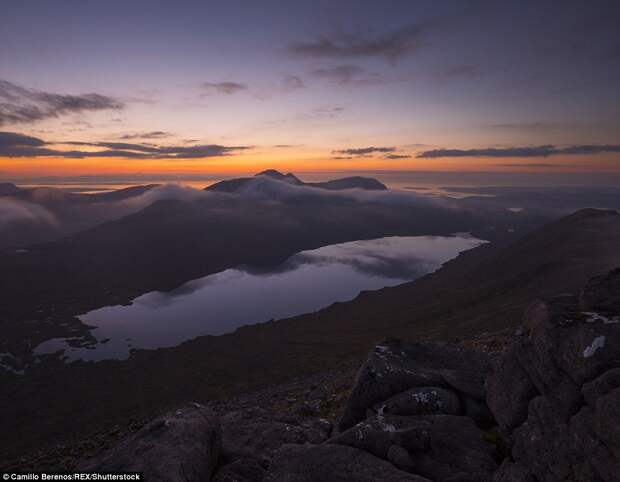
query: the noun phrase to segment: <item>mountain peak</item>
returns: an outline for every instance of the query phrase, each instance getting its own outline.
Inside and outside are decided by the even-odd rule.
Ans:
[[[285,174],[277,170],[273,169],[268,169],[255,174],[255,176],[266,176],[275,179],[283,181],[292,182],[297,184],[301,184],[303,182],[298,178],[294,174],[290,173]]]

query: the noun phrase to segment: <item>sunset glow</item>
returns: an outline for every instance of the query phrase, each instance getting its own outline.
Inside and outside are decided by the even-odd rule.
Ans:
[[[615,24],[598,9],[581,4],[565,9],[537,6],[537,21],[547,27],[532,32],[528,9],[485,2],[395,2],[385,5],[375,2],[339,2],[329,7],[329,21],[321,7],[308,3],[273,2],[269,10],[252,3],[213,5],[197,2],[174,13],[174,21],[163,25],[162,18],[170,18],[165,2],[123,4],[122,19],[115,14],[121,3],[37,2],[37,10],[18,4],[0,18],[0,130],[37,139],[26,145],[0,143],[0,177],[7,180],[33,177],[132,174],[164,175],[250,173],[270,167],[296,172],[386,170],[518,172],[620,172],[618,95],[619,62],[614,50]],[[533,148],[550,145],[557,150],[595,146],[584,153],[462,155],[422,156],[427,151]],[[578,18],[582,34],[569,55],[563,46],[574,39],[574,18]],[[149,150],[152,146],[167,149],[166,155]],[[520,32],[531,32],[524,43]],[[235,23],[234,31],[221,27]],[[132,145],[141,150],[125,153]],[[91,18],[87,28],[80,19]]]

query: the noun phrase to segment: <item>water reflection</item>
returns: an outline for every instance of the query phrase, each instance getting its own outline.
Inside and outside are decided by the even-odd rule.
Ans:
[[[436,269],[463,250],[474,248],[485,241],[460,234],[448,237],[392,237],[338,244],[296,254],[280,265],[270,270],[258,270],[247,267],[228,270],[191,281],[170,292],[151,292],[136,298],[130,306],[109,306],[81,315],[80,319],[86,324],[97,327],[91,333],[100,343],[87,347],[70,347],[64,339],[48,340],[36,348],[35,354],[43,354],[63,350],[67,361],[79,359],[98,360],[113,358],[126,359],[133,347],[151,349],[174,346],[194,337],[204,335],[218,335],[230,332],[242,325],[289,317],[318,310],[335,302],[350,300],[362,290],[373,290],[415,279]]]

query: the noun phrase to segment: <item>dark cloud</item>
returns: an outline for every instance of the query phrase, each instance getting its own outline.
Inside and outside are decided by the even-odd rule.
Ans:
[[[612,153],[616,153],[620,152],[620,145],[576,145],[562,149],[561,148],[561,153],[568,154],[589,154]]]
[[[549,124],[541,122],[514,122],[510,123],[497,123],[488,125],[489,128],[503,130],[537,130],[547,128],[553,124]]]
[[[23,123],[30,123],[69,114],[113,109],[118,110],[124,108],[124,103],[114,98],[94,93],[90,93],[79,95],[65,95],[52,93],[25,88],[0,79],[0,125]]]
[[[0,148],[12,146],[42,146],[46,143],[42,140],[34,137],[28,136],[22,134],[9,132],[0,132]]]
[[[437,73],[436,76],[437,77],[445,80],[459,78],[473,78],[479,76],[481,72],[481,69],[479,65],[473,65],[465,64],[451,67]]]
[[[341,114],[345,109],[344,107],[336,106],[331,107],[323,107],[315,108],[308,112],[302,113],[297,115],[297,119],[302,120],[331,119]]]
[[[541,157],[545,157],[554,153],[555,149],[552,145],[543,145],[545,146],[527,147],[493,148],[467,149],[468,150],[457,149],[439,149],[424,151],[417,154],[416,158],[430,158],[453,157]]]
[[[338,66],[333,66],[318,68],[311,71],[312,75],[316,77],[327,81],[331,83],[342,85],[350,85],[354,86],[376,84],[381,83],[382,79],[380,75],[371,73],[356,65],[336,65]]]
[[[415,157],[420,158],[464,157],[547,157],[552,155],[565,154],[572,155],[581,154],[620,153],[620,145],[578,145],[562,148],[556,147],[552,145],[541,145],[543,146],[525,147],[493,148],[466,149],[438,149],[420,152]]]
[[[598,127],[597,122],[557,122],[535,121],[529,122],[500,122],[483,125],[483,128],[509,132],[512,131],[523,132],[558,131],[563,131],[579,129],[590,127]]]
[[[142,152],[149,153],[156,153],[160,150],[158,147],[151,145],[129,143],[109,142],[92,142],[70,141],[66,141],[61,144],[70,145],[99,147],[117,150],[126,150]]]
[[[326,107],[316,108],[312,110],[312,112],[318,115],[332,117],[344,111],[344,107],[341,107],[338,106],[334,107]]]
[[[378,147],[370,146],[372,147],[358,148],[352,148],[340,150],[331,151],[335,154],[340,154],[354,156],[362,156],[375,153],[390,153],[396,151],[396,147]]]
[[[291,91],[300,89],[305,88],[305,84],[303,80],[299,76],[291,75],[284,75],[282,79],[282,86],[283,90],[287,91]]]
[[[167,132],[161,131],[153,131],[149,132],[129,134],[126,134],[118,137],[122,140],[145,139],[156,139],[169,137],[173,134]]]
[[[397,159],[407,159],[413,157],[410,155],[393,154],[389,154],[389,155],[384,156],[384,159],[396,160]]]
[[[497,166],[504,167],[523,167],[544,168],[550,168],[559,167],[561,166],[557,164],[543,163],[507,163],[505,164],[497,164]]]
[[[289,52],[294,56],[313,58],[358,58],[381,57],[394,61],[403,56],[411,53],[420,46],[420,26],[412,26],[375,36],[360,35],[344,35],[337,38],[333,38],[323,35],[311,41],[300,41],[289,45]]]
[[[247,85],[241,83],[233,82],[224,82],[214,83],[206,82],[202,84],[208,92],[229,95],[244,91],[248,89]]]
[[[0,156],[11,157],[58,157],[81,158],[116,157],[139,159],[181,159],[214,157],[230,155],[251,148],[248,146],[226,146],[214,144],[187,146],[161,146],[146,144],[103,142],[91,142],[72,141],[48,143],[41,139],[3,131],[0,135]],[[102,148],[100,150],[60,150],[47,147],[55,144],[83,146]]]

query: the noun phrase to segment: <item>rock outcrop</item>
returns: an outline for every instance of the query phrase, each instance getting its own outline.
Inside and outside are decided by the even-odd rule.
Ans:
[[[358,448],[390,462],[402,469],[433,480],[487,480],[497,467],[491,455],[490,446],[485,442],[482,432],[469,417],[436,414],[421,416],[385,416],[377,415],[367,419],[333,438],[329,442]]]
[[[219,420],[212,412],[198,404],[192,404],[168,413],[153,420],[136,433],[114,448],[104,453],[80,467],[82,471],[133,471],[144,472],[145,480],[152,481],[189,482],[201,482],[210,480],[218,465],[221,448],[221,431]]]
[[[512,458],[522,466],[527,467],[536,480],[616,481],[620,476],[620,269],[592,279],[586,286],[579,297],[564,295],[537,301],[530,306],[524,317],[525,334],[514,339],[505,355],[498,361],[493,374],[488,381],[488,402],[512,451]]]
[[[259,408],[255,408],[247,410],[229,413],[220,418],[223,431],[223,448],[222,453],[224,461],[234,461],[240,459],[252,459],[266,465],[280,447],[285,444],[320,444],[328,439],[332,427],[330,422],[320,419],[312,419],[292,415],[277,417],[270,415],[266,410]]]
[[[620,269],[592,279],[579,296],[565,295],[534,301],[524,315],[523,327],[499,345],[503,352],[468,348],[460,344],[429,342],[406,343],[390,338],[375,347],[360,370],[337,427],[312,412],[275,413],[264,408],[245,408],[222,415],[219,421],[198,405],[156,419],[115,449],[87,465],[92,470],[144,470],[148,480],[213,480],[219,482],[236,482],[447,481],[523,482],[580,481],[620,481]],[[314,384],[306,394],[306,402],[332,399],[324,386]]]
[[[399,470],[390,463],[374,456],[365,451],[346,446],[335,446],[321,445],[317,446],[285,445],[278,452],[272,461],[269,474],[266,480],[273,482],[344,482],[348,481],[367,482],[387,481],[396,482],[429,482],[427,479]]]
[[[461,401],[465,396],[484,401],[485,395],[485,377],[490,373],[490,363],[487,355],[455,344],[439,343],[412,343],[406,344],[398,340],[387,339],[376,347],[360,370],[353,390],[339,424],[341,430],[347,429],[365,418],[369,409],[374,409],[375,413],[393,410],[403,414],[408,411],[420,414],[429,413],[437,413],[460,414]],[[404,402],[407,398],[411,398],[409,403]]]

